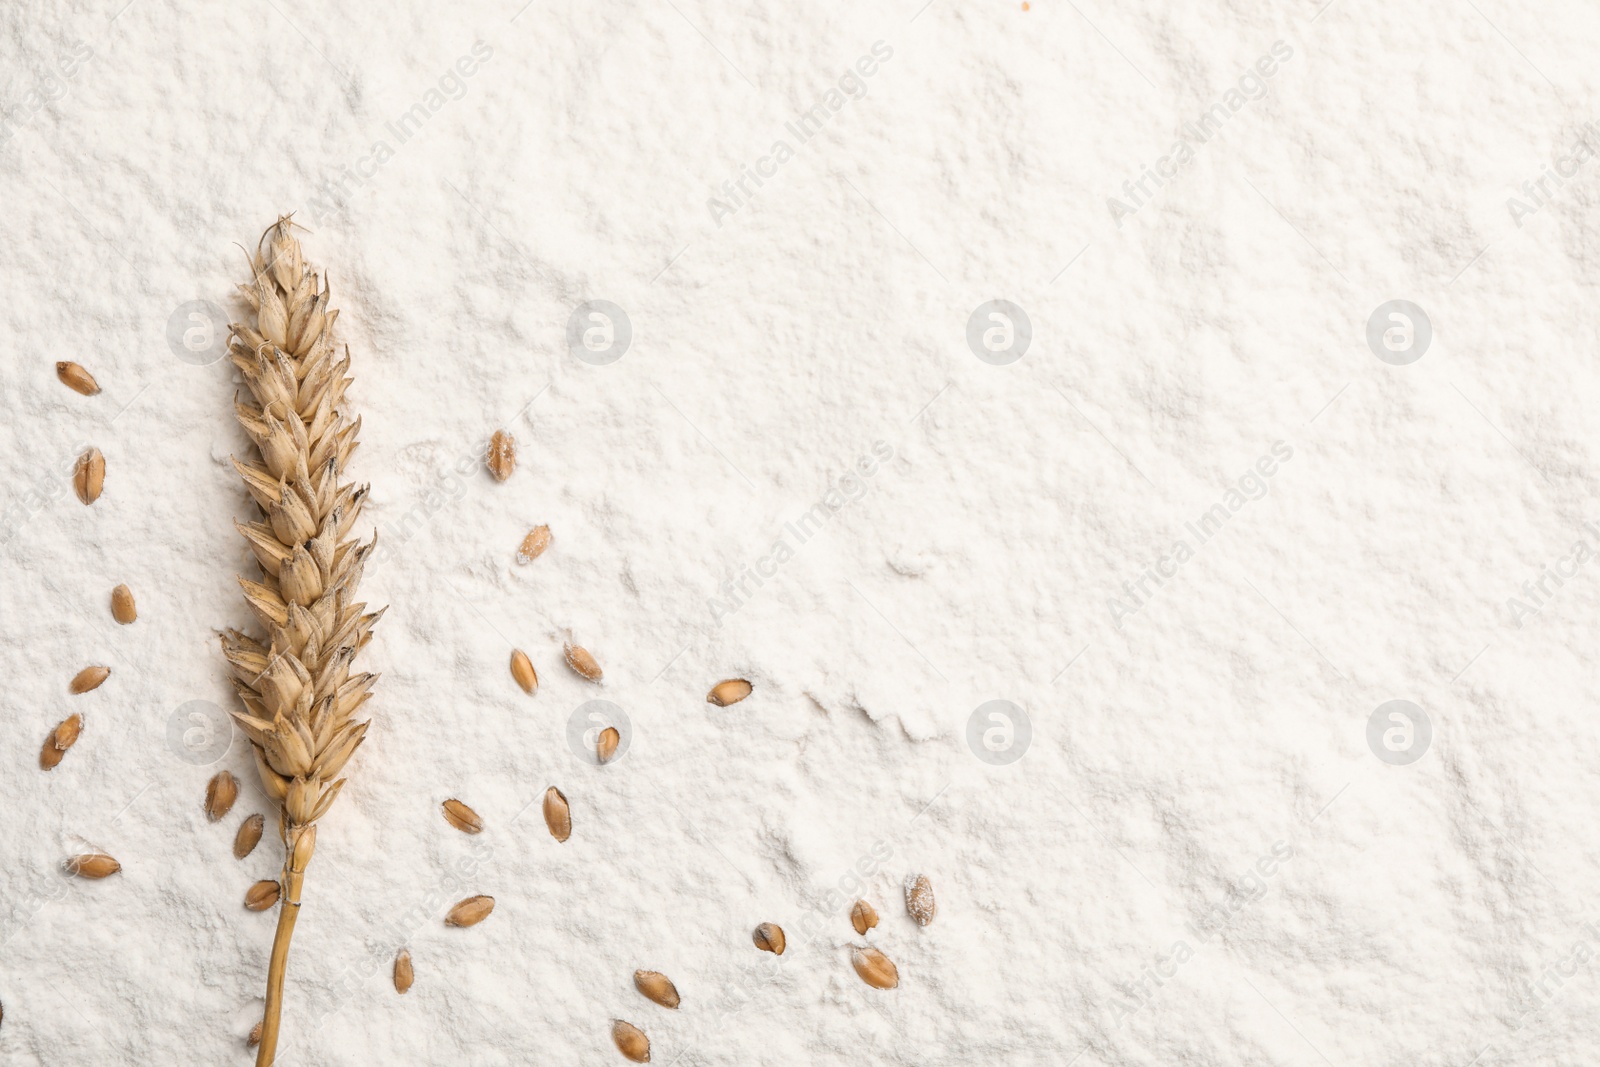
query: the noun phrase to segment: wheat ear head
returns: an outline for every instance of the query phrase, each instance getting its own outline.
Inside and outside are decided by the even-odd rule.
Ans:
[[[343,397],[350,383],[348,350],[337,356],[331,334],[338,313],[328,308],[329,292],[317,273],[307,269],[288,217],[282,217],[263,236],[251,261],[253,281],[239,287],[255,313],[253,325],[231,324],[230,355],[251,392],[250,402],[235,399],[236,415],[257,448],[250,461],[232,460],[261,513],[257,521],[235,523],[261,565],[260,581],[239,577],[247,602],[268,634],[264,643],[231,628],[222,634],[222,646],[245,710],[232,713],[252,745],[263,787],[281,806],[280,831],[285,847],[279,919],[269,966],[267,998],[257,1065],[269,1067],[275,1058],[286,958],[299,908],[304,875],[315,848],[317,822],[330,807],[346,780],[336,777],[362,741],[368,724],[352,718],[369,696],[376,675],[351,673],[352,663],[382,612],[369,613],[355,598],[364,563],[375,546],[347,539],[368,490],[339,480],[356,443],[360,420],[348,420]]]

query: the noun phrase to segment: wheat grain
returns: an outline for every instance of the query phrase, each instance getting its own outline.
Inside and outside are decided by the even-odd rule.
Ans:
[[[548,525],[540,525],[530,530],[519,547],[516,559],[519,564],[526,564],[531,562],[543,553],[548,547],[552,540],[552,536]]]
[[[76,674],[69,684],[69,691],[77,696],[91,691],[97,688],[109,677],[110,669],[103,666],[91,666],[84,668]]]
[[[281,892],[281,884],[275,880],[263,880],[255,883],[248,889],[245,898],[245,908],[256,911],[266,910],[278,902]]]
[[[45,770],[54,769],[62,760],[66,752],[77,740],[81,733],[82,725],[82,716],[74,713],[56,726],[47,736],[40,753],[40,767]]]
[[[513,678],[522,689],[530,695],[536,694],[538,686],[538,677],[529,657],[520,649],[513,649],[510,661],[510,668]]]
[[[762,923],[753,932],[752,936],[754,944],[760,949],[782,956],[786,946],[786,937],[781,927],[772,923]]]
[[[230,811],[237,798],[239,785],[237,778],[228,771],[222,771],[212,778],[208,784],[206,792],[205,809],[208,819],[213,822],[218,821]]]
[[[564,842],[569,839],[572,829],[570,809],[568,802],[563,793],[556,786],[550,786],[547,790],[542,806],[544,818],[550,833],[559,842]]]
[[[445,801],[442,806],[444,817],[455,828],[465,833],[472,834],[480,833],[483,828],[482,818],[469,806],[457,799],[452,798]]]
[[[492,912],[495,902],[493,897],[485,895],[478,895],[464,899],[453,906],[447,915],[445,921],[448,925],[459,927],[469,927],[477,925]]]
[[[616,755],[620,742],[620,732],[614,727],[606,727],[598,737],[596,747],[597,760],[601,764],[607,763]]]
[[[926,926],[933,921],[937,913],[937,906],[930,881],[925,874],[915,874],[907,877],[904,884],[905,901],[907,912],[919,926]]]
[[[281,880],[283,901],[271,956],[258,1067],[273,1063],[280,1024],[283,972],[300,904],[305,871],[315,849],[317,824],[346,781],[337,777],[363,740],[368,724],[353,717],[369,697],[375,675],[351,672],[355,656],[368,642],[382,611],[368,613],[355,596],[364,565],[377,544],[349,538],[369,490],[340,480],[356,444],[361,420],[348,418],[345,401],[351,357],[336,350],[332,332],[339,313],[329,307],[330,291],[317,272],[308,268],[288,218],[281,218],[263,236],[250,260],[252,281],[239,287],[252,314],[230,326],[229,353],[251,396],[234,404],[237,418],[256,447],[253,455],[232,461],[261,514],[252,521],[235,524],[262,568],[259,582],[239,577],[246,601],[266,633],[260,641],[230,628],[220,639],[244,710],[232,713],[251,744],[264,791],[279,804],[285,858]]]
[[[681,1001],[675,986],[663,973],[645,970],[637,970],[634,974],[634,984],[640,993],[656,1003],[668,1008],[677,1009]]]
[[[414,971],[411,954],[408,949],[402,948],[398,952],[393,965],[393,983],[397,992],[403,995],[410,989],[414,981]]]
[[[509,478],[514,470],[516,458],[516,450],[514,438],[503,430],[496,430],[492,436],[486,456],[486,465],[496,479],[503,482]]]
[[[92,447],[79,457],[74,466],[73,481],[75,492],[82,503],[86,505],[92,504],[102,493],[105,474],[105,459],[99,449]]]
[[[709,691],[706,702],[719,706],[725,707],[743,700],[752,693],[752,684],[742,679],[730,679],[719,683]]]
[[[868,930],[877,926],[879,921],[878,915],[870,903],[864,900],[859,900],[852,906],[851,917],[852,926],[858,934],[864,936]]]
[[[637,1027],[630,1023],[620,1020],[614,1020],[612,1034],[614,1042],[621,1053],[628,1059],[634,1062],[643,1063],[650,1061],[650,1044],[646,1035]]]
[[[603,676],[602,670],[591,653],[583,647],[567,643],[564,650],[564,656],[569,667],[581,676],[592,682],[600,682]]]
[[[879,950],[873,947],[852,948],[851,957],[852,965],[859,977],[868,984],[876,988],[885,989],[897,987],[899,980],[897,966]]]
[[[113,617],[120,624],[130,624],[136,620],[137,614],[134,598],[130,589],[126,584],[120,584],[112,590],[111,604]]]
[[[264,815],[257,813],[252,815],[243,822],[238,829],[233,847],[233,853],[236,859],[243,859],[249,855],[260,841],[264,827]]]
[[[98,853],[92,853],[72,857],[66,861],[65,868],[68,873],[87,879],[102,879],[121,870],[120,864],[111,856]]]
[[[101,390],[93,376],[78,363],[69,361],[56,362],[56,370],[58,378],[61,382],[81,394],[87,396],[98,394]]]

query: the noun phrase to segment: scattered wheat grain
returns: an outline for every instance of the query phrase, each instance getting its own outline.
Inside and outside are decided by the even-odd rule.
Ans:
[[[102,879],[121,870],[120,864],[111,856],[98,853],[90,853],[69,858],[65,863],[65,868],[68,873],[87,879]]]
[[[495,478],[502,482],[506,481],[514,470],[516,458],[516,450],[514,438],[503,430],[496,430],[491,439],[486,458],[486,465]]]
[[[565,647],[564,652],[565,660],[572,669],[581,676],[592,682],[600,682],[603,676],[602,670],[592,655],[585,648],[568,643]]]
[[[51,770],[60,764],[66,752],[76,741],[81,733],[82,719],[80,715],[74,714],[61,722],[48,734],[40,752],[39,761],[42,769]]]
[[[612,1034],[616,1046],[627,1059],[637,1063],[650,1062],[650,1043],[645,1034],[637,1027],[630,1023],[620,1020],[614,1020]]]
[[[548,547],[551,542],[551,533],[548,525],[541,525],[532,528],[523,540],[517,553],[516,559],[519,564],[527,564],[540,556]]]
[[[103,666],[92,666],[84,668],[74,676],[69,685],[70,692],[79,695],[89,692],[97,688],[109,677],[110,669]]]
[[[261,839],[264,828],[264,816],[257,812],[245,820],[238,829],[233,847],[233,853],[236,859],[244,859],[252,852]]]
[[[535,694],[538,687],[538,677],[529,657],[520,649],[513,649],[510,660],[510,669],[515,682],[529,695]]]
[[[477,925],[491,913],[494,907],[494,898],[486,895],[476,895],[462,900],[451,908],[445,920],[448,925],[459,927],[469,927]]]
[[[79,457],[74,466],[73,483],[76,494],[84,505],[92,504],[101,495],[105,474],[105,458],[98,448],[92,447]]]
[[[916,874],[907,877],[904,886],[905,900],[907,912],[919,926],[925,927],[933,921],[937,912],[937,907],[930,881],[925,874]]]
[[[130,624],[136,620],[137,614],[134,598],[127,584],[119,584],[113,589],[111,599],[111,608],[114,619],[121,624]]]
[[[543,802],[543,815],[550,833],[559,842],[566,842],[571,834],[572,826],[569,804],[563,793],[557,787],[551,786],[547,790]]]
[[[782,956],[787,943],[784,932],[778,925],[771,923],[762,923],[753,932],[753,941],[757,948]]]
[[[748,681],[740,679],[730,679],[721,682],[714,686],[707,695],[707,702],[722,707],[728,706],[741,701],[748,697],[752,691],[752,685]]]
[[[670,1009],[678,1009],[680,1002],[679,994],[671,980],[661,973],[647,970],[637,970],[634,974],[634,984],[641,994],[652,1001]]]
[[[244,903],[247,909],[255,911],[262,911],[270,908],[276,904],[280,898],[281,892],[281,884],[275,880],[263,880],[255,883],[247,890]]]
[[[401,948],[394,961],[393,974],[394,987],[399,994],[405,994],[412,986],[414,979],[414,972],[411,954],[407,948]]]
[[[852,965],[859,977],[870,986],[881,989],[895,988],[898,984],[898,970],[894,963],[877,948],[868,946],[852,949],[851,959]]]
[[[91,373],[78,363],[69,361],[57,361],[56,372],[59,380],[73,390],[85,396],[97,395],[101,390]]]
[[[237,778],[231,772],[221,771],[212,778],[207,785],[205,801],[205,810],[209,821],[216,822],[229,813],[237,798],[239,785]]]
[[[442,803],[442,809],[446,821],[456,829],[469,834],[479,834],[483,828],[482,818],[469,806],[457,799],[451,798]]]

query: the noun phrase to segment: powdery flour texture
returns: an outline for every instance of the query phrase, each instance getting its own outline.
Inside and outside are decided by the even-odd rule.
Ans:
[[[238,376],[221,352],[247,247],[283,211],[330,282],[364,428],[349,476],[373,486],[358,534],[379,536],[361,592],[389,610],[362,662],[381,674],[374,725],[321,832],[289,964],[281,1063],[617,1063],[613,1019],[647,1033],[658,1064],[1523,1065],[1589,1062],[1600,1040],[1592,833],[1600,519],[1594,432],[1600,14],[1575,4],[1441,1],[826,3],[787,8],[688,2],[319,5],[106,0],[1,13],[0,640],[8,689],[0,722],[0,1060],[14,1064],[249,1063],[274,915],[244,910],[244,889],[279,870],[274,831],[242,862],[230,854],[238,823],[267,808],[244,740],[214,725],[232,699],[215,633],[248,622],[232,576],[252,571],[232,523],[251,508],[228,459],[248,444],[230,414]],[[105,454],[104,493],[88,507],[71,490],[72,461],[91,445]],[[226,769],[245,784],[226,819],[204,818],[204,783]],[[74,711],[83,734],[55,770],[38,769],[39,745]],[[850,965],[864,943],[895,963],[898,987],[870,988]],[[116,856],[122,871],[98,882],[65,877],[62,860],[88,851]],[[517,468],[499,483],[482,462],[494,429],[516,438]],[[682,1000],[668,1010],[632,988],[636,968],[667,974]],[[906,914],[903,883],[924,873],[938,905],[926,927]],[[540,810],[551,785],[570,803],[571,839],[555,841]],[[497,904],[476,927],[445,926],[452,904],[481,893]],[[81,362],[103,389],[85,397],[56,381],[55,361]],[[453,797],[483,817],[482,834],[460,834],[439,811]],[[722,679],[750,680],[752,696],[722,708],[705,696]],[[607,765],[590,755],[598,723],[626,727]],[[570,641],[605,671],[598,686],[562,662]],[[112,670],[98,690],[72,696],[69,679],[96,663]],[[541,681],[529,697],[507,670],[523,648]],[[127,582],[139,619],[114,623],[108,597]],[[781,958],[751,943],[762,922],[786,929]],[[416,973],[403,997],[389,975],[403,945]],[[552,541],[528,564],[516,548],[540,524]],[[882,917],[862,938],[849,922],[857,898]]]

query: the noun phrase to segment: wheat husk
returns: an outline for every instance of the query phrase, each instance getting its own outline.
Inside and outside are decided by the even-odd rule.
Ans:
[[[251,282],[240,287],[251,313],[230,327],[229,356],[243,378],[247,395],[235,398],[234,412],[255,447],[247,457],[232,460],[259,513],[235,524],[262,569],[258,579],[238,578],[263,637],[254,637],[230,628],[220,639],[244,708],[233,716],[251,743],[264,791],[281,804],[280,823],[285,850],[279,923],[270,958],[259,1067],[273,1063],[280,1024],[283,976],[306,870],[316,848],[317,826],[345,783],[339,775],[363,739],[369,723],[354,718],[369,696],[376,676],[353,672],[353,662],[381,615],[357,599],[357,586],[377,538],[363,545],[350,536],[368,491],[342,479],[361,425],[346,409],[350,352],[336,348],[332,332],[339,313],[329,307],[330,289],[307,264],[288,218],[280,218],[262,237],[249,261]]]

